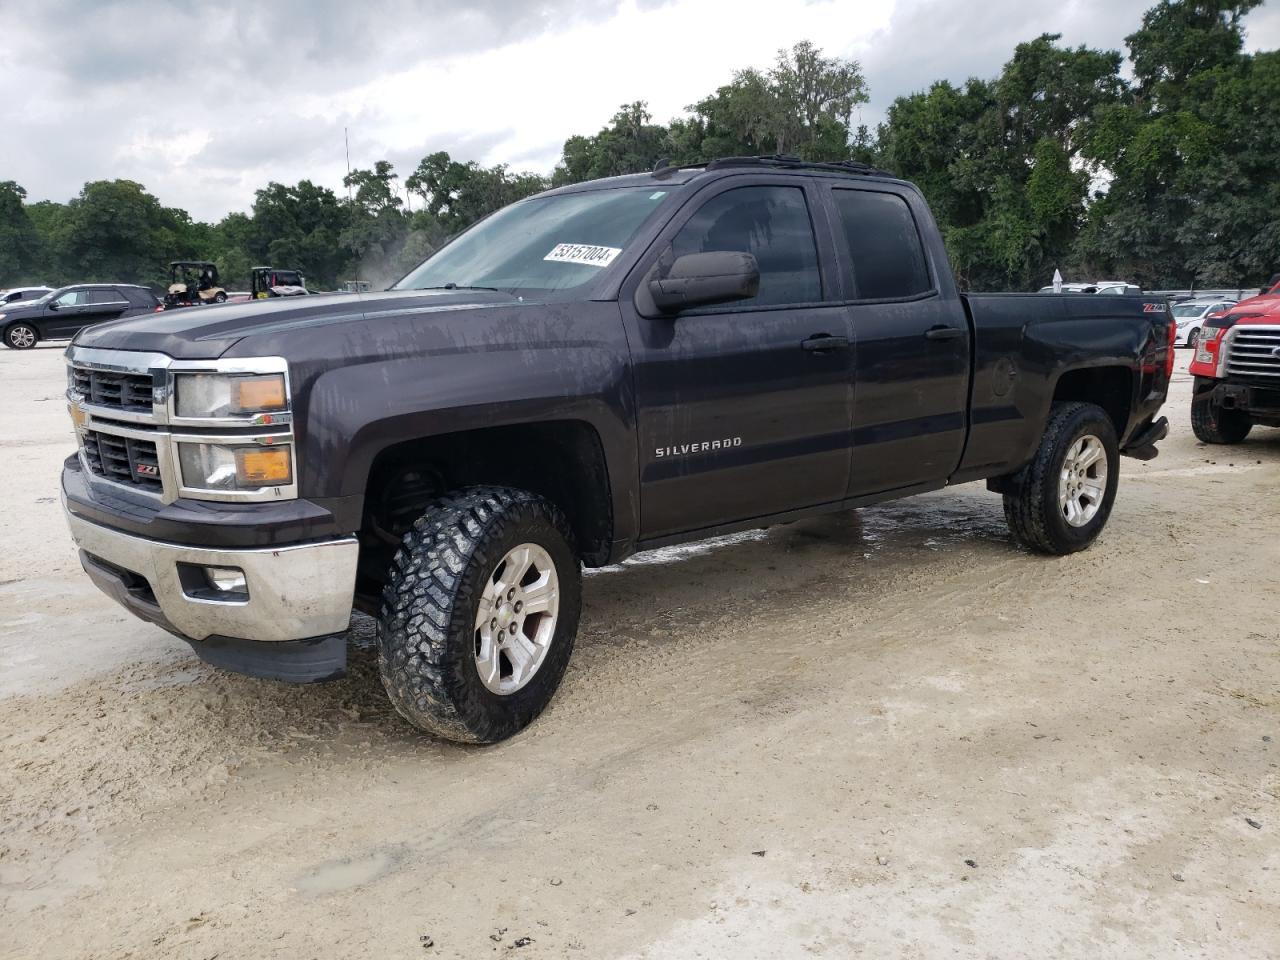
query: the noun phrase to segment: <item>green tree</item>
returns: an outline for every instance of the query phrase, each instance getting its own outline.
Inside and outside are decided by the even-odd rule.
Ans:
[[[405,181],[406,188],[422,197],[426,211],[446,234],[454,233],[508,204],[547,189],[548,179],[533,173],[510,173],[506,165],[483,167],[473,161],[464,163],[452,160],[448,152],[437,152],[423,158],[414,172]],[[422,219],[415,220],[417,232],[423,233]]]
[[[24,205],[26,190],[13,181],[1,181],[0,186],[0,284],[15,285],[31,281],[40,260],[40,236]]]
[[[60,271],[59,282],[119,281],[160,286],[167,282],[167,262],[189,253],[189,219],[185,213],[166,208],[140,184],[126,179],[86,183],[79,196],[70,201],[52,238],[56,245],[55,259]]]
[[[1048,282],[1055,267],[1069,272],[1074,263],[1076,237],[1087,212],[1089,173],[1084,151],[1099,113],[1119,102],[1123,88],[1119,53],[1058,46],[1056,35],[1045,35],[1020,45],[993,81],[970,79],[962,88],[940,81],[926,92],[896,99],[879,130],[874,150],[865,148],[880,164],[920,186],[936,216],[960,282],[969,289],[1031,289]]]
[[[1127,38],[1135,80],[1123,101],[1102,112],[1088,139],[1086,155],[1110,182],[1093,205],[1077,246],[1081,261],[1152,287],[1262,282],[1276,263],[1276,218],[1275,151],[1280,142],[1273,117],[1277,82],[1275,53],[1245,56],[1241,20],[1260,1],[1164,0],[1144,15],[1141,28]]]
[[[561,161],[552,175],[552,184],[557,185],[650,170],[662,159],[668,158],[672,152],[667,128],[653,122],[645,101],[636,101],[621,106],[608,125],[593,136],[574,136],[565,141]]]

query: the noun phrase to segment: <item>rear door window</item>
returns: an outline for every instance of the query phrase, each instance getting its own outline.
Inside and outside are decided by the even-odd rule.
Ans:
[[[734,302],[736,310],[757,306],[811,303],[821,301],[822,290],[816,241],[803,189],[789,186],[747,186],[728,190],[711,198],[688,220],[672,240],[672,252],[675,257],[696,253],[727,251],[751,253],[756,259],[760,272],[760,288],[756,298]]]
[[[124,298],[113,289],[97,289],[88,291],[88,304],[109,304],[122,302]]]
[[[858,299],[906,299],[929,292],[932,288],[920,234],[907,202],[895,194],[851,189],[835,188],[833,193],[849,257]]]

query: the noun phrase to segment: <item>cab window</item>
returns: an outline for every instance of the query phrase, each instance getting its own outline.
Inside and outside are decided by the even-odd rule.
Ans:
[[[907,203],[899,196],[889,193],[837,188],[833,192],[851,263],[858,299],[903,299],[920,295],[932,289],[920,235]]]
[[[748,186],[731,189],[710,199],[689,219],[672,240],[672,254],[676,257],[696,253],[730,251],[751,253],[755,258],[760,270],[760,288],[756,298],[734,302],[735,309],[748,309],[753,306],[811,303],[823,299],[815,237],[803,190],[798,187],[768,186]]]

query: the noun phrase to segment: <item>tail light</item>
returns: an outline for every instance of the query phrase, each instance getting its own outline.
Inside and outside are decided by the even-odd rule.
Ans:
[[[153,312],[159,313],[165,311],[165,306],[162,304],[157,304],[155,307]]]
[[[1173,373],[1175,362],[1175,348],[1177,333],[1177,320],[1170,316],[1168,327],[1167,345],[1165,371],[1166,379],[1171,378]]]

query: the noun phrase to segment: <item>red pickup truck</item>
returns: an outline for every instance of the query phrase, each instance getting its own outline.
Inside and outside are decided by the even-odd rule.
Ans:
[[[1194,377],[1191,419],[1195,436],[1205,443],[1230,444],[1243,442],[1254,425],[1280,427],[1280,281],[1260,295],[1240,302],[1222,314],[1206,318],[1189,370]]]

